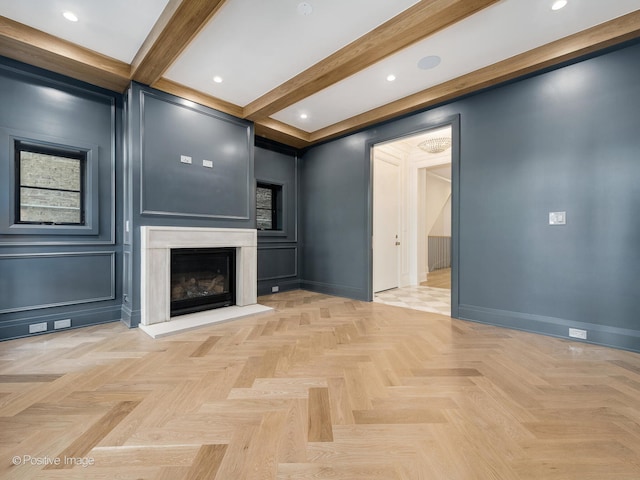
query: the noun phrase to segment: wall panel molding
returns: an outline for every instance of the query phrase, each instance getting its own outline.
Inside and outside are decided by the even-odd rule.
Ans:
[[[104,301],[116,300],[115,250],[102,252],[68,252],[48,253],[0,254],[0,304],[5,307],[0,310],[0,314],[12,313]],[[39,282],[55,284],[59,288],[53,289],[55,295],[39,289]],[[33,287],[26,292],[28,297],[34,299],[32,305],[20,300],[24,297],[22,289],[27,289]],[[100,279],[97,274],[102,269],[108,269],[108,277]],[[94,259],[98,257],[107,257],[101,262],[96,262],[92,266],[89,259]],[[38,293],[42,295],[40,302],[36,297]],[[84,259],[82,263],[73,261],[81,258]],[[95,288],[95,293],[88,293],[91,288]],[[37,259],[37,266],[32,262]]]
[[[279,275],[274,275],[263,277],[259,277],[258,281],[278,280],[288,278],[293,278],[298,276],[298,247],[296,246],[268,245],[270,246],[263,245],[258,247],[258,260],[260,263],[260,252],[272,252],[270,258],[275,258],[274,251],[291,251],[293,263],[293,271],[290,273],[286,273]]]
[[[73,96],[74,100],[87,99],[97,103],[102,103],[104,108],[109,108],[109,143],[103,142],[99,145],[94,141],[85,141],[79,132],[52,136],[42,127],[9,124],[5,119],[4,128],[5,134],[18,132],[22,136],[36,139],[48,137],[50,141],[67,140],[69,136],[78,140],[81,145],[89,144],[95,147],[97,154],[94,162],[98,172],[98,196],[99,210],[96,217],[97,225],[97,233],[89,235],[65,235],[44,233],[36,235],[30,234],[20,235],[8,234],[0,235],[0,247],[45,246],[116,246],[116,145],[118,105],[116,94],[76,83],[68,83],[54,74],[7,59],[0,61],[0,73],[4,73],[9,81],[15,81],[17,85],[28,85],[33,88],[42,87]],[[103,179],[108,174],[108,187]],[[64,118],[57,121],[64,123]],[[108,166],[101,166],[102,161]],[[1,178],[5,173],[0,173]],[[105,198],[108,192],[109,198]]]
[[[140,215],[152,217],[175,217],[230,220],[249,220],[251,213],[250,194],[253,190],[252,179],[253,146],[251,142],[252,136],[252,126],[246,121],[234,118],[225,114],[212,111],[204,111],[204,107],[193,105],[188,105],[186,100],[181,100],[177,98],[166,98],[167,94],[151,92],[144,90],[140,90],[140,139],[140,183],[139,187]],[[149,188],[146,178],[149,172],[153,170],[149,163],[148,153],[145,145],[149,134],[146,122],[146,113],[150,99],[171,105],[231,125],[241,128],[245,131],[245,137],[243,141],[249,156],[247,160],[245,177],[244,191],[247,201],[242,214],[205,213],[185,211],[178,209],[172,210],[153,207],[146,198]],[[218,159],[211,157],[215,166],[211,169],[204,168],[199,163],[203,158],[192,158],[193,163],[183,168],[201,169],[201,173],[211,175],[212,179],[211,189],[215,187],[213,180],[221,181],[215,178],[218,170],[217,165]],[[184,151],[180,153],[190,156],[191,152]],[[179,157],[177,157],[171,161],[179,162]],[[210,140],[212,145],[216,145],[215,141]]]

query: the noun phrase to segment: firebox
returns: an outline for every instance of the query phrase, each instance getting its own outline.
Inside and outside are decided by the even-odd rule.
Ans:
[[[188,249],[171,249],[170,317],[233,305],[236,301],[235,296],[235,248],[192,248]]]

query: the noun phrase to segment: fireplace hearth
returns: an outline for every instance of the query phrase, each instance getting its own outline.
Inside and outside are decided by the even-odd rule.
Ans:
[[[186,249],[171,249],[170,317],[230,306],[235,304],[235,248],[190,248]]]

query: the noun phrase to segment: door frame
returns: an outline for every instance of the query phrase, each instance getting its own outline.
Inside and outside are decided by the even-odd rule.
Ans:
[[[452,204],[452,216],[451,223],[452,227],[451,266],[451,314],[452,318],[458,318],[459,306],[459,240],[460,228],[459,224],[460,212],[460,114],[454,114],[431,121],[427,120],[418,128],[414,128],[410,130],[401,130],[394,134],[376,136],[366,141],[365,146],[366,155],[369,161],[368,204],[366,249],[368,249],[367,264],[367,301],[373,301],[373,247],[372,243],[373,227],[373,149],[375,145],[422,133],[426,131],[451,125],[452,136],[451,157],[452,182],[451,186]]]

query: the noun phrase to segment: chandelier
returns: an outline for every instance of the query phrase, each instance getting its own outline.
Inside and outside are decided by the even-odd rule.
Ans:
[[[418,144],[418,147],[424,151],[432,154],[444,152],[446,150],[451,147],[451,138],[447,137],[432,137],[434,138],[429,138],[422,142]]]

